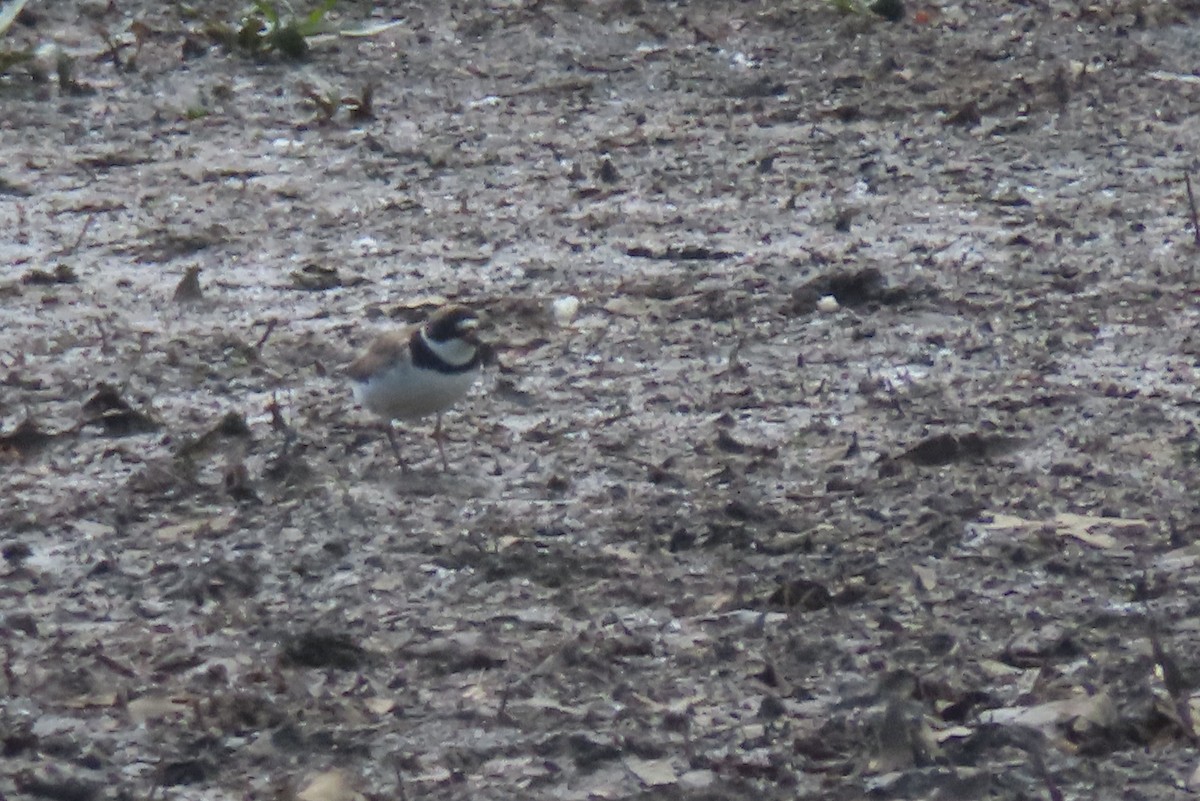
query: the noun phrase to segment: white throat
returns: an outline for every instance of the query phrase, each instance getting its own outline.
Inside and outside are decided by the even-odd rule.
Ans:
[[[447,364],[457,367],[467,364],[475,358],[476,352],[476,345],[459,338],[455,338],[444,342],[437,342],[432,340],[422,331],[420,335],[425,343],[436,356]]]

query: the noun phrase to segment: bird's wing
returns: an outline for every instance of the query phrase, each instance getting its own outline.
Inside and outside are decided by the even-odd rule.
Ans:
[[[346,372],[351,379],[357,381],[366,381],[373,375],[380,371],[411,359],[410,341],[413,330],[409,329],[404,331],[386,333],[379,336],[362,355],[349,365]]]

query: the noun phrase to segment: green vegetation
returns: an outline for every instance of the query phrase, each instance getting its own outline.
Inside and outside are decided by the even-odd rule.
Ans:
[[[29,50],[11,50],[0,47],[0,75],[5,74],[15,66],[30,61],[33,53]]]
[[[284,0],[278,3],[273,0],[257,0],[233,26],[218,23],[209,27],[208,34],[229,49],[257,56],[277,53],[290,59],[303,59],[309,54],[308,38],[320,33],[324,26],[326,16],[336,5],[337,0],[322,0],[317,6],[306,12],[297,12]]]

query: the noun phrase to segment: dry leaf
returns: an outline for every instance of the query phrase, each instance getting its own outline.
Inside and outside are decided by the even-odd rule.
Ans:
[[[83,537],[87,539],[105,539],[116,535],[116,529],[110,525],[98,522],[86,520],[75,520],[72,524],[76,531]]]
[[[427,295],[417,295],[404,298],[393,304],[394,308],[400,310],[429,310],[438,308],[447,304],[450,302],[446,296],[434,294]]]
[[[296,795],[297,801],[362,801],[363,796],[351,787],[346,775],[341,770],[332,770],[318,775],[302,790]]]
[[[988,523],[982,524],[985,528],[993,530],[1009,530],[1021,532],[1042,529],[1048,527],[1059,536],[1074,538],[1085,544],[1104,549],[1116,549],[1122,544],[1108,531],[1118,530],[1129,534],[1149,527],[1150,522],[1146,520],[1084,515],[1069,513],[1060,513],[1047,521],[1032,521],[1006,514],[996,513]]]
[[[64,705],[68,708],[80,709],[89,708],[105,708],[114,706],[117,701],[117,695],[113,692],[104,692],[78,696],[65,702]]]
[[[645,785],[651,787],[675,784],[678,778],[677,773],[671,765],[669,760],[644,760],[633,757],[626,757],[624,761],[625,766]]]
[[[493,777],[517,776],[534,776],[545,775],[547,769],[544,762],[540,761],[534,763],[533,757],[526,756],[511,758],[497,758],[489,760],[480,767],[480,774]]]
[[[493,697],[493,693],[482,684],[472,684],[462,691],[462,697],[464,701],[469,701],[477,704],[489,700]]]
[[[138,725],[151,720],[157,720],[189,712],[192,707],[192,699],[188,697],[170,696],[145,696],[130,701],[127,705],[127,711],[131,721]]]
[[[712,785],[716,779],[714,771],[701,769],[689,771],[680,776],[678,781],[680,786],[685,789],[692,790],[697,790],[706,788]]]
[[[371,584],[372,589],[376,592],[383,594],[396,594],[404,588],[405,580],[403,576],[395,574],[384,574],[374,580]]]
[[[939,744],[956,739],[966,739],[972,737],[977,733],[976,729],[965,726],[954,726],[945,729],[941,729],[934,732],[934,738]]]
[[[930,592],[937,588],[937,573],[931,568],[919,565],[913,565],[912,568],[915,575],[918,587],[925,592]]]
[[[202,535],[212,535],[226,531],[232,526],[236,518],[234,514],[225,514],[216,516],[196,519],[162,527],[154,532],[156,539],[165,542],[175,541],[183,539],[193,539]]]
[[[535,695],[522,703],[518,706],[531,708],[538,711],[548,711],[557,712],[570,717],[581,718],[586,715],[588,711],[587,707],[578,705],[570,706],[564,705],[555,699],[545,696]]]
[[[412,777],[412,781],[417,784],[441,784],[450,780],[452,774],[449,769],[443,766],[434,766],[422,773]]]
[[[1034,706],[987,710],[980,715],[981,722],[1005,725],[1015,725],[1046,729],[1077,720],[1098,726],[1107,726],[1114,720],[1116,713],[1114,704],[1106,693],[1098,693],[1092,696],[1083,696],[1044,703]]]
[[[388,698],[376,697],[367,699],[364,704],[369,711],[376,715],[383,716],[393,711],[396,706],[396,700]]]
[[[1119,541],[1108,533],[1093,530],[1099,528],[1125,530],[1134,533],[1149,526],[1148,521],[1131,519],[1091,516],[1066,513],[1055,515],[1054,521],[1061,536],[1068,536],[1090,545],[1103,548],[1114,548],[1119,546]]]

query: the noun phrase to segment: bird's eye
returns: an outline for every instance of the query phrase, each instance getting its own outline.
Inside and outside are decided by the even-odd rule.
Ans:
[[[465,318],[467,319],[460,320],[456,326],[458,330],[466,332],[472,331],[478,328],[479,322],[477,318]]]

